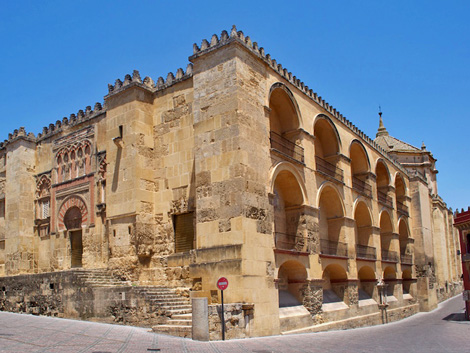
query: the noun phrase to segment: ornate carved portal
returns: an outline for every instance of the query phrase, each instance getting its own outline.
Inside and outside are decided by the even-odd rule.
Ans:
[[[81,228],[82,218],[82,214],[80,210],[76,205],[68,209],[64,217],[64,222],[67,229],[68,230],[73,230],[73,231],[70,231],[71,257],[71,267],[82,267],[83,244],[82,239],[82,232]],[[79,229],[75,230],[72,229]]]
[[[64,217],[64,223],[67,230],[77,229],[81,229],[82,219],[82,215],[80,209],[76,206],[72,206],[74,207],[69,208],[66,213]]]
[[[83,247],[82,234],[82,224],[86,224],[87,220],[87,208],[84,202],[80,197],[73,195],[66,200],[62,205],[59,212],[59,228],[62,229],[66,228],[70,236],[71,258],[71,267],[82,267]]]
[[[64,230],[65,227],[68,230],[81,228],[82,224],[87,224],[88,218],[88,214],[87,207],[82,199],[79,196],[73,195],[64,202],[60,208],[58,216],[58,222],[59,230]],[[66,216],[69,211],[74,213],[71,213],[70,217],[76,213],[74,212],[78,212],[74,219],[77,219],[79,212],[81,217],[80,220],[80,225],[77,227],[69,227],[65,222]],[[72,218],[69,222],[73,222]],[[72,211],[73,208],[76,211]]]

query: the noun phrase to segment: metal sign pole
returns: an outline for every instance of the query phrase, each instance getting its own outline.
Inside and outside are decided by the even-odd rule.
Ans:
[[[228,282],[227,278],[223,277],[222,277],[218,279],[217,283],[217,287],[220,291],[221,289],[221,307],[222,311],[221,315],[222,325],[222,340],[225,340],[225,327],[224,308],[224,299],[223,297],[224,291],[228,286]]]
[[[221,317],[222,321],[222,340],[225,340],[225,327],[224,310],[224,295],[223,297],[224,290],[221,290],[221,301],[222,313]]]

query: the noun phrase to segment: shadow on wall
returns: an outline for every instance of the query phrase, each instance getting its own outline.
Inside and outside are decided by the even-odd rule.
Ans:
[[[112,187],[112,191],[115,192],[117,190],[119,178],[119,173],[121,158],[122,152],[122,148],[118,148],[117,151],[115,166],[113,177]]]

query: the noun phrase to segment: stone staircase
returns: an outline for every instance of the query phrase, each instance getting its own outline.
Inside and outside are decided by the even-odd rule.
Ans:
[[[87,286],[96,287],[104,287],[127,286],[131,286],[131,282],[129,281],[122,280],[111,274],[108,270],[104,269],[74,269],[73,271],[77,279],[83,283]]]
[[[189,299],[176,294],[174,290],[165,287],[141,286],[135,288],[140,294],[145,296],[147,300],[153,303],[157,306],[162,315],[167,317],[161,321],[162,323],[152,327],[153,332],[168,334],[175,336],[186,337],[191,337],[192,329],[192,307]]]
[[[154,332],[183,337],[191,337],[192,333],[192,309],[190,299],[177,294],[173,289],[167,287],[157,286],[132,286],[131,282],[119,279],[106,269],[74,269],[73,271],[75,276],[83,285],[93,287],[120,287],[125,286],[130,288],[139,297],[145,300],[151,310],[159,314],[159,320],[160,324],[152,327]]]

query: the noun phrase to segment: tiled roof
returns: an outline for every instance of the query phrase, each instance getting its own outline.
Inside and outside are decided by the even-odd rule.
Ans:
[[[414,152],[423,150],[420,149],[389,135],[388,131],[386,129],[383,123],[381,115],[380,120],[379,127],[378,131],[374,140],[374,142],[384,149],[384,150],[388,152],[395,151],[407,151]]]

